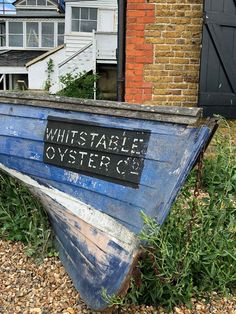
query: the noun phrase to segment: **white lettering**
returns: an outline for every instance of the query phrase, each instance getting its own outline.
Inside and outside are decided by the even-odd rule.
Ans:
[[[47,146],[46,153],[46,157],[50,160],[54,159],[55,155],[55,151],[54,147],[50,146],[48,148]]]
[[[53,140],[56,135],[58,131],[58,129],[52,130],[54,129],[50,129],[50,132],[47,127],[46,132],[46,140],[48,140],[53,141]]]
[[[74,164],[76,159],[75,156],[77,153],[75,150],[70,150],[69,155],[69,157],[73,160],[68,160],[68,163],[73,164]]]
[[[62,151],[60,147],[58,149],[59,155],[60,153],[61,162],[63,162],[65,154],[67,153],[68,149],[65,149],[63,154]]]
[[[114,135],[112,135],[109,142],[108,147],[109,151],[110,150],[116,151],[118,147],[118,145],[119,137]]]
[[[95,137],[96,137],[100,134],[96,133],[90,133],[90,134],[92,138],[91,137],[91,142],[90,147],[93,147]]]
[[[107,156],[103,156],[102,155],[100,164],[99,168],[102,169],[103,167],[104,165],[105,167],[105,171],[107,172],[109,170],[108,166],[110,163],[110,158]]]
[[[78,140],[78,145],[83,146],[85,145],[86,141],[86,140],[82,135],[88,136],[87,135],[87,133],[83,131],[81,132],[80,133],[80,137],[79,135],[80,140],[84,141],[82,143],[79,141]]]
[[[106,137],[104,133],[103,135],[98,142],[96,146],[97,149],[99,145],[100,147],[100,145],[103,146],[104,149],[106,149]]]
[[[127,152],[125,153],[129,152],[129,149],[125,149],[126,141],[127,141],[127,137],[124,137],[123,140],[122,145],[121,152]]]
[[[137,153],[135,154],[141,154],[139,153],[141,152],[136,149],[140,146],[136,145],[140,142],[140,139],[135,138],[134,137],[133,142],[131,149],[131,153],[133,154]]]
[[[128,161],[126,160],[120,160],[117,164],[117,165],[116,169],[119,174],[123,175],[125,174],[125,170],[122,171],[121,169],[124,167],[126,167],[128,165]]]
[[[96,165],[94,165],[94,159],[91,158],[94,157],[98,157],[98,155],[96,154],[91,153],[90,156],[88,164],[88,167],[95,169],[96,169]]]
[[[71,144],[75,143],[74,142],[75,135],[78,134],[78,131],[73,131],[72,129],[71,134],[72,132]]]
[[[61,129],[58,130],[57,139],[57,141],[58,143],[61,137],[61,143],[62,143],[64,138],[65,132],[65,130],[62,131]],[[62,132],[62,135],[61,133]]]
[[[68,143],[69,136],[70,134],[70,130],[67,130],[67,135],[66,136],[65,143]]]
[[[89,154],[87,152],[83,152],[79,151],[78,154],[81,155],[80,163],[81,167],[83,165],[84,157],[85,156]]]
[[[136,159],[134,159],[133,158],[131,167],[132,169],[130,173],[134,175],[139,175],[140,165],[138,160]]]

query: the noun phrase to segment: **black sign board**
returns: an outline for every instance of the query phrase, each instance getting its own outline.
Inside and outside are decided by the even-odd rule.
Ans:
[[[63,119],[56,117],[48,117],[48,121],[44,137],[44,162],[64,168],[76,172],[98,177],[102,179],[116,182],[125,185],[131,185],[136,186],[139,184],[144,164],[144,158],[146,153],[150,135],[150,131],[142,130],[130,130],[111,127],[105,127],[95,123],[87,122],[76,120]]]

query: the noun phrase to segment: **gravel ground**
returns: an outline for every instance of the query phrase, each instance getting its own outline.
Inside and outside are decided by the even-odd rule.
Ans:
[[[91,314],[100,313],[89,310],[80,298],[73,286],[58,258],[48,258],[44,259],[43,263],[38,265],[24,254],[24,246],[20,243],[14,243],[7,241],[0,241],[0,313],[9,314],[52,314],[56,313],[69,314],[78,314],[83,313]],[[189,314],[217,313],[228,314],[236,314],[236,296],[226,299],[221,299],[217,298],[217,294],[214,294],[209,304],[205,304],[204,300],[199,301],[193,300],[193,306],[192,311],[183,307],[177,307],[170,313]],[[116,314],[135,313],[146,314],[150,313],[161,314],[166,312],[161,308],[156,308],[144,306],[130,306],[119,309],[115,309],[109,312]]]

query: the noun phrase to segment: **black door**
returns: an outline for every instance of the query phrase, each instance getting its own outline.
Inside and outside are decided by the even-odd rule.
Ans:
[[[202,46],[199,95],[199,106],[203,107],[205,115],[219,114],[227,118],[236,118],[236,0],[205,0],[204,9],[204,20]]]

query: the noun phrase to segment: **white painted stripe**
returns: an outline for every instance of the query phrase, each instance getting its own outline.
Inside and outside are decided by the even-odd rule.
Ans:
[[[101,212],[87,204],[86,204],[71,196],[52,187],[47,187],[38,183],[38,182],[27,175],[21,173],[15,170],[11,169],[0,163],[0,168],[12,176],[16,177],[18,179],[28,185],[38,189],[66,208],[81,219],[92,226],[104,232],[108,235],[116,242],[126,250],[131,251],[136,247],[138,247],[139,242],[135,234],[130,231],[125,227],[119,223],[113,218],[106,214]]]

